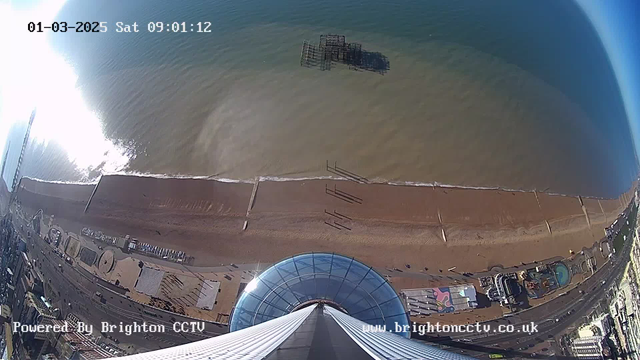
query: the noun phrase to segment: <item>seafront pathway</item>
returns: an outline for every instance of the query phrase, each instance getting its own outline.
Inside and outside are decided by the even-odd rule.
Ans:
[[[430,268],[418,270],[412,267],[403,269],[395,268],[373,267],[376,271],[385,277],[411,278],[443,283],[449,282],[453,284],[474,282],[479,278],[487,276],[493,276],[499,273],[515,272],[541,265],[549,264],[568,259],[561,256],[556,256],[551,258],[543,259],[509,267],[495,266],[485,271],[470,273],[459,273],[454,268],[446,269],[436,269]],[[182,271],[194,273],[222,273],[245,272],[250,271],[258,274],[272,265],[272,263],[259,263],[227,264],[209,267],[186,265],[138,253],[125,253],[120,248],[100,242],[82,235],[78,235],[81,245],[90,249],[99,254],[103,251],[100,247],[113,252],[116,261],[132,258],[151,264]],[[578,253],[571,262],[583,262],[582,254]],[[63,228],[57,227],[66,233]]]

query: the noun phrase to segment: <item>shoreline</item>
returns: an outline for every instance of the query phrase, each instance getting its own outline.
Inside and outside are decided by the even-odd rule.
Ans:
[[[293,177],[271,176],[257,176],[253,179],[235,179],[217,176],[184,175],[178,174],[173,175],[131,172],[116,172],[102,174],[97,178],[86,182],[78,181],[69,181],[47,180],[26,176],[21,178],[36,182],[63,185],[97,185],[102,177],[107,176],[116,176],[158,179],[202,180],[214,181],[224,183],[253,184],[257,178],[260,182],[291,182],[317,180],[342,181],[349,181],[347,178],[329,175],[323,176]],[[481,190],[493,190],[509,192],[532,193],[546,194],[552,196],[581,197],[585,199],[612,200],[617,198],[586,195],[560,193],[534,189],[516,189],[500,186],[470,186],[451,184],[446,184],[438,182],[401,181],[378,178],[369,179],[369,184],[396,186],[421,187],[430,187],[456,189]],[[627,191],[623,192],[620,196],[629,192],[629,190],[635,187],[636,181],[634,181]]]
[[[196,257],[194,266],[209,266],[222,263],[275,262],[293,254],[312,251],[329,251],[356,257],[371,266],[401,268],[406,265],[445,269],[455,265],[462,271],[480,271],[496,265],[507,266],[568,254],[568,250],[578,251],[603,237],[603,231],[632,199],[630,190],[617,199],[607,200],[526,192],[419,186],[397,186],[382,184],[362,184],[341,180],[261,181],[250,207],[254,183],[232,183],[202,179],[138,177],[106,174],[102,179],[85,214],[86,202],[97,185],[45,183],[27,179],[21,183],[19,199],[29,209],[43,208],[45,214],[54,215],[57,223],[81,224],[118,236],[130,235],[148,243],[184,251]],[[337,230],[324,222],[334,220],[324,210],[335,211],[352,219],[343,223],[351,230]],[[336,188],[363,200],[360,204],[329,196],[324,187]]]

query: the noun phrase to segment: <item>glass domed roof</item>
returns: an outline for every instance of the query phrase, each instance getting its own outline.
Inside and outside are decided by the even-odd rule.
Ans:
[[[270,267],[249,283],[242,293],[231,315],[230,332],[249,327],[287,314],[308,303],[316,301],[323,301],[359,320],[374,325],[386,325],[387,330],[395,330],[397,324],[403,327],[409,324],[407,314],[399,297],[389,283],[374,270],[358,261],[341,255],[326,253],[310,253],[293,256]],[[409,332],[397,332],[401,336],[409,337]]]

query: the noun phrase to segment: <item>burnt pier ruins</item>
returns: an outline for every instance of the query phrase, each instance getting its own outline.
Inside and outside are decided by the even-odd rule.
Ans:
[[[318,44],[314,44],[307,40],[303,41],[300,61],[300,65],[309,68],[318,68],[321,70],[330,70],[333,63],[341,63],[347,65],[350,69],[358,71],[362,70],[375,72],[383,74],[391,68],[387,57],[378,52],[370,52],[362,49],[361,43],[347,43],[344,35],[339,35],[327,34],[325,35],[320,35],[320,40]]]

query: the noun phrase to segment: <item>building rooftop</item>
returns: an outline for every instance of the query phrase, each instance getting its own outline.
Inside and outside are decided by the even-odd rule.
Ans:
[[[2,304],[0,307],[0,317],[5,318],[11,318],[12,314],[11,312],[11,308],[7,305],[6,304]]]
[[[39,296],[32,293],[33,292],[28,292],[26,296],[41,315],[46,316],[53,318],[55,318],[55,317],[47,305]]]
[[[4,340],[5,342],[7,359],[11,359],[13,352],[13,340],[12,329],[10,323],[8,323],[8,322],[4,324],[4,334],[5,338]]]
[[[477,294],[473,284],[462,284],[460,285],[446,286],[434,288],[404,289],[401,292],[407,304],[412,316],[419,315],[429,315],[433,313],[449,313],[477,307]]]

